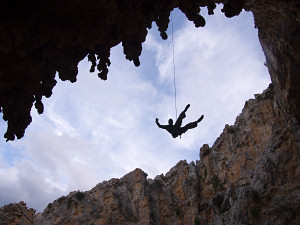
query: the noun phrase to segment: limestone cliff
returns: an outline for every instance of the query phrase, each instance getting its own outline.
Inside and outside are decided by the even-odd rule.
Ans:
[[[139,168],[119,179],[112,179],[99,184],[91,190],[86,192],[76,191],[60,198],[49,204],[43,213],[35,215],[32,223],[23,223],[39,225],[70,224],[133,225],[162,224],[169,225],[180,224],[184,225],[189,224],[225,224],[229,225],[234,224],[293,224],[298,225],[300,220],[300,132],[298,123],[281,109],[274,94],[274,88],[272,84],[268,89],[246,102],[242,113],[237,117],[234,125],[230,126],[226,125],[222,133],[211,148],[204,144],[200,151],[200,161],[188,163],[182,160],[166,174],[159,175],[154,179],[147,179],[147,174]]]
[[[225,126],[224,130],[213,146],[203,145],[200,151],[200,161],[189,163],[181,161],[166,174],[158,176],[153,180],[147,178],[147,174],[138,169],[121,178],[103,182],[88,192],[73,192],[50,203],[43,213],[35,215],[33,209],[28,209],[24,203],[12,204],[0,208],[0,224],[33,224],[37,225],[70,224],[187,224],[300,224],[300,135],[299,131],[300,111],[300,3],[296,0],[166,0],[153,1],[143,0],[122,1],[116,0],[102,0],[96,1],[76,0],[72,1],[62,0],[27,1],[12,0],[1,2],[0,15],[0,110],[3,114],[3,119],[9,123],[5,137],[8,141],[23,137],[25,129],[31,122],[30,110],[34,104],[39,113],[43,112],[42,97],[50,97],[56,83],[55,76],[56,70],[61,80],[76,81],[78,62],[87,56],[91,62],[91,71],[98,69],[100,78],[106,79],[109,65],[110,48],[122,42],[126,58],[138,66],[144,40],[153,21],[157,23],[162,36],[165,40],[170,11],[177,6],[197,27],[205,25],[205,21],[200,14],[200,6],[206,6],[212,15],[215,3],[224,3],[223,11],[227,17],[238,15],[242,9],[253,12],[260,39],[273,84],[262,94],[246,102],[243,112],[238,116],[233,126]]]
[[[30,209],[27,208],[25,203],[21,201],[20,203],[16,204],[17,203],[7,205],[3,207],[0,208],[0,224],[3,225],[10,225],[14,224],[25,225],[29,225],[33,224],[33,220],[35,215],[36,210],[30,208]]]

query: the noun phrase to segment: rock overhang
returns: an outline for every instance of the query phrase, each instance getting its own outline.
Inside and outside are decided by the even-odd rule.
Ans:
[[[139,57],[142,50],[142,43],[146,40],[147,31],[154,20],[163,39],[167,38],[166,32],[169,22],[170,13],[174,8],[178,8],[198,27],[205,25],[205,20],[200,14],[200,7],[207,7],[210,15],[212,14],[217,2],[225,4],[222,10],[228,18],[237,15],[243,10],[252,11],[255,19],[255,25],[259,30],[259,38],[266,57],[266,61],[275,89],[276,96],[281,107],[285,108],[286,113],[300,119],[299,75],[299,49],[300,44],[299,31],[299,4],[295,1],[266,0],[262,1],[244,0],[233,0],[223,1],[201,0],[177,1],[173,0],[153,1],[120,1],[116,0],[88,1],[81,0],[73,1],[29,1],[25,2],[16,0],[3,3],[1,10],[0,37],[0,55],[1,59],[0,76],[0,107],[4,120],[8,122],[8,127],[5,137],[8,141],[23,137],[26,128],[31,122],[30,112],[33,104],[39,113],[43,112],[42,96],[49,98],[56,83],[55,75],[58,71],[59,78],[64,81],[75,82],[78,71],[77,65],[86,55],[91,63],[91,72],[98,70],[98,75],[103,80],[107,79],[109,64],[110,49],[121,42],[127,59],[133,62],[136,67],[140,65]]]

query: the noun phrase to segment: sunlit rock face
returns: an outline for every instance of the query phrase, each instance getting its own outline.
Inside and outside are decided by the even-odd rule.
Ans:
[[[209,151],[207,155],[202,157],[198,165],[198,169],[202,182],[203,180],[201,191],[203,198],[211,200],[209,207],[204,207],[204,212],[199,213],[205,215],[211,213],[214,224],[222,224],[221,221],[225,224],[298,224],[300,219],[299,215],[300,209],[300,191],[299,187],[300,181],[299,175],[300,171],[298,154],[300,147],[300,132],[298,123],[293,117],[286,117],[285,111],[281,110],[275,97],[273,85],[271,85],[263,94],[255,96],[255,99],[251,99],[247,101],[241,114],[237,117],[234,125],[230,126],[226,125],[223,132],[213,145],[208,151],[206,147],[202,148],[200,152]]]
[[[286,117],[285,112],[281,110],[274,94],[274,89],[272,85],[265,92],[246,102],[242,113],[238,116],[234,125],[230,126],[226,125],[223,132],[210,149],[207,144],[200,149],[201,157],[200,161],[189,163],[181,161],[166,174],[157,176],[154,180],[147,179],[147,175],[142,170],[137,169],[120,179],[114,179],[99,184],[89,192],[75,192],[59,199],[48,205],[44,212],[35,217],[34,224],[131,224],[164,224],[168,225],[183,224],[299,224],[300,214],[300,170],[299,163],[300,131],[296,121],[290,117]]]
[[[211,148],[205,144],[200,151],[200,161],[189,163],[181,161],[166,174],[157,176],[154,180],[148,179],[146,174],[139,168],[121,178],[103,182],[88,192],[73,192],[50,203],[43,213],[36,214],[23,203],[9,205],[0,208],[0,224],[113,224],[171,224],[295,224],[300,224],[300,173],[299,158],[300,140],[299,121],[300,115],[299,76],[300,18],[298,1],[260,0],[196,1],[148,1],[144,0],[123,2],[115,0],[105,1],[78,1],[48,1],[32,2],[8,1],[1,4],[0,41],[0,104],[4,120],[8,121],[8,130],[4,137],[8,140],[22,137],[26,128],[31,121],[30,111],[33,103],[39,112],[43,113],[42,96],[50,97],[55,83],[55,72],[58,71],[60,79],[75,82],[78,62],[88,55],[91,65],[91,71],[98,69],[100,78],[107,79],[110,48],[121,42],[127,59],[133,61],[137,67],[140,63],[138,58],[142,49],[141,45],[153,20],[157,22],[162,38],[165,38],[171,9],[178,7],[184,12],[189,20],[193,20],[196,27],[204,25],[204,19],[198,15],[199,6],[207,6],[211,14],[214,7],[214,2],[226,2],[223,9],[226,16],[231,17],[239,14],[242,9],[252,11],[259,31],[259,38],[266,56],[266,63],[270,72],[272,83],[268,89],[245,103],[245,107],[232,126],[226,125],[223,132]]]
[[[299,22],[299,1],[265,0],[261,1],[247,0],[230,0],[226,1],[198,0],[179,1],[171,0],[150,1],[146,0],[135,0],[129,1],[109,0],[87,1],[83,0],[71,1],[23,1],[12,0],[1,3],[0,42],[0,109],[3,114],[3,119],[8,122],[8,127],[5,137],[8,141],[23,137],[26,128],[31,122],[30,112],[33,104],[39,113],[43,113],[42,97],[51,97],[53,87],[56,85],[55,75],[57,71],[60,79],[75,82],[78,71],[77,65],[86,55],[91,62],[91,71],[98,70],[100,79],[107,79],[110,53],[110,48],[122,42],[126,58],[133,62],[136,67],[140,65],[139,57],[142,50],[142,44],[153,21],[155,21],[163,39],[167,38],[166,30],[169,22],[170,11],[177,7],[198,27],[205,26],[205,19],[199,14],[200,6],[208,8],[209,14],[213,14],[215,3],[225,2],[222,12],[228,17],[238,15],[242,9],[254,12],[255,24],[259,30],[259,37],[266,56],[266,65],[268,66],[280,106],[299,121],[300,116],[299,77]]]
[[[96,224],[107,225],[111,224],[120,225],[134,225],[163,224],[167,225],[182,224],[228,224],[270,224],[278,225],[285,224],[298,225],[300,220],[300,168],[299,164],[300,130],[297,121],[292,117],[288,117],[285,111],[281,109],[274,93],[274,88],[272,85],[261,94],[247,101],[241,114],[237,117],[234,125],[230,126],[226,125],[222,133],[211,148],[205,144],[200,150],[200,161],[188,163],[182,160],[167,173],[158,176],[154,179],[147,179],[147,174],[140,169],[136,169],[120,179],[112,179],[99,184],[91,190],[84,192],[76,191],[60,198],[49,204],[43,213],[36,214],[31,224],[38,225],[67,224],[65,225]],[[4,209],[0,208],[0,225],[1,223],[1,213]]]

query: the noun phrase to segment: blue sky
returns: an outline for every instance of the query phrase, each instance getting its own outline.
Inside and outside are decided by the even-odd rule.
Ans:
[[[213,16],[204,15],[207,23],[205,27],[196,29],[192,22],[186,20],[183,14],[177,10],[173,15],[178,115],[189,102],[191,106],[183,123],[195,121],[204,113],[204,119],[196,128],[185,133],[181,139],[174,139],[164,130],[157,128],[154,118],[158,117],[161,124],[165,124],[169,118],[175,118],[174,98],[172,46],[170,28],[168,40],[162,41],[155,25],[151,29],[143,46],[140,67],[135,67],[132,62],[126,61],[121,45],[114,47],[111,53],[111,64],[107,81],[100,80],[95,73],[89,74],[90,63],[85,59],[79,65],[79,73],[77,82],[73,84],[59,80],[50,99],[42,99],[46,110],[41,116],[33,109],[31,114],[34,120],[27,129],[23,139],[5,143],[5,138],[0,138],[0,206],[12,202],[26,201],[27,205],[41,211],[53,200],[74,190],[88,190],[104,180],[121,177],[136,168],[141,168],[152,178],[161,173],[165,173],[179,161],[185,159],[189,162],[199,160],[199,148],[206,143],[211,146],[227,124],[233,124],[237,115],[242,111],[245,101],[264,90],[270,82],[267,69],[264,65],[265,59],[260,46],[251,13],[243,12],[240,16],[228,19],[220,12],[221,7],[217,7]],[[6,129],[6,122],[0,121],[0,136],[3,137]]]

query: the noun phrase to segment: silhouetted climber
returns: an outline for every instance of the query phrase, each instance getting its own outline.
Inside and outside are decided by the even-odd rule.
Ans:
[[[168,125],[162,125],[158,122],[158,118],[156,118],[156,123],[159,128],[165,129],[175,138],[182,135],[184,133],[189,129],[191,129],[197,127],[197,124],[204,118],[203,114],[197,121],[186,124],[184,127],[181,127],[182,123],[182,121],[186,116],[185,114],[187,110],[190,106],[190,104],[189,104],[185,107],[184,111],[181,112],[175,124],[173,126],[173,120],[170,118],[168,122]]]

